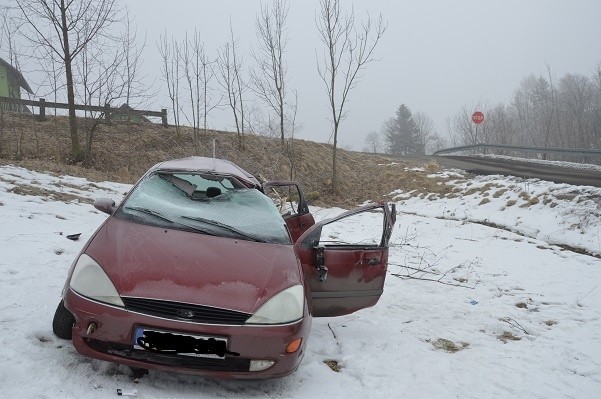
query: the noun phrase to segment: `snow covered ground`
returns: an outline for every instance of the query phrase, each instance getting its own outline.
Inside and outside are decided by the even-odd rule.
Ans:
[[[130,186],[111,183],[92,183],[80,178],[37,173],[11,166],[0,166],[0,398],[117,398],[116,389],[136,389],[142,398],[369,398],[600,398],[601,384],[601,189],[491,176],[467,179],[459,173],[445,173],[452,194],[416,196],[399,191],[393,193],[399,214],[391,243],[389,272],[383,296],[377,306],[340,318],[314,319],[306,356],[298,371],[286,378],[266,381],[225,381],[152,371],[135,385],[126,367],[85,358],[51,332],[51,321],[68,268],[83,244],[106,217],[84,201],[99,197],[121,198]],[[349,225],[345,234],[357,234],[364,229],[379,229],[380,220],[367,214],[362,225]],[[317,219],[336,215],[340,209],[313,209]],[[67,234],[82,233],[79,242],[66,239]],[[339,372],[330,368],[325,361],[338,362]]]

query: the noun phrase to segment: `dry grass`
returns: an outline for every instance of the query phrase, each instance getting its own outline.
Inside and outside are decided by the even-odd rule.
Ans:
[[[324,360],[324,363],[329,366],[331,370],[335,372],[340,372],[342,367],[341,366],[339,362],[335,360]]]
[[[512,333],[508,331],[504,331],[504,332],[496,337],[504,343],[506,343],[509,341],[517,341],[521,340],[521,338],[516,336]]]
[[[212,157],[212,142],[216,139],[216,156],[233,161],[250,172],[269,180],[282,179],[300,181],[313,204],[352,207],[367,200],[378,201],[386,198],[387,193],[400,188],[406,192],[414,190],[415,196],[432,192],[443,196],[449,194],[451,189],[439,179],[428,178],[427,174],[437,171],[439,167],[435,162],[424,165],[408,160],[392,159],[388,157],[338,150],[338,183],[336,190],[332,189],[331,175],[332,151],[331,145],[295,139],[291,148],[283,149],[277,139],[251,134],[246,134],[244,148],[239,148],[237,137],[232,133],[217,131],[200,132],[195,136],[192,128],[182,127],[178,136],[174,127],[164,128],[160,125],[119,122],[98,127],[93,146],[93,158],[89,167],[69,162],[70,143],[67,117],[50,117],[47,121],[39,122],[32,117],[5,114],[0,126],[0,162],[13,164],[41,171],[85,177],[93,181],[112,181],[133,183],[151,166],[161,161],[195,155]],[[79,118],[80,142],[82,146],[91,121]],[[423,171],[407,169],[417,166],[425,167]]]
[[[447,339],[440,338],[435,341],[431,344],[437,349],[445,351],[451,353],[455,353],[461,350],[466,349],[470,344],[466,342],[461,342],[459,345]]]

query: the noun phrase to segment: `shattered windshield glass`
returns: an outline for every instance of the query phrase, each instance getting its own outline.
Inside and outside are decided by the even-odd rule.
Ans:
[[[272,201],[258,190],[247,188],[232,176],[183,172],[158,172],[150,175],[140,182],[115,216],[141,223],[191,231],[207,234],[261,242],[290,244],[290,239],[284,222]]]

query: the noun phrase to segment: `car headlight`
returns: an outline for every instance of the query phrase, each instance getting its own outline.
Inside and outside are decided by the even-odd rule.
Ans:
[[[284,290],[274,296],[259,308],[246,322],[246,324],[280,324],[292,322],[302,318],[304,309],[304,289],[302,285],[295,285]]]
[[[73,271],[70,282],[70,287],[78,293],[86,297],[102,302],[123,307],[125,306],[115,287],[105,272],[95,260],[86,254],[82,254],[79,258]]]

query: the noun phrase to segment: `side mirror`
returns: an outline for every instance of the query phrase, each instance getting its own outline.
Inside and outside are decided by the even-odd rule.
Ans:
[[[115,203],[112,199],[104,198],[99,198],[94,201],[93,206],[100,211],[106,213],[110,215],[112,215],[116,208]]]

